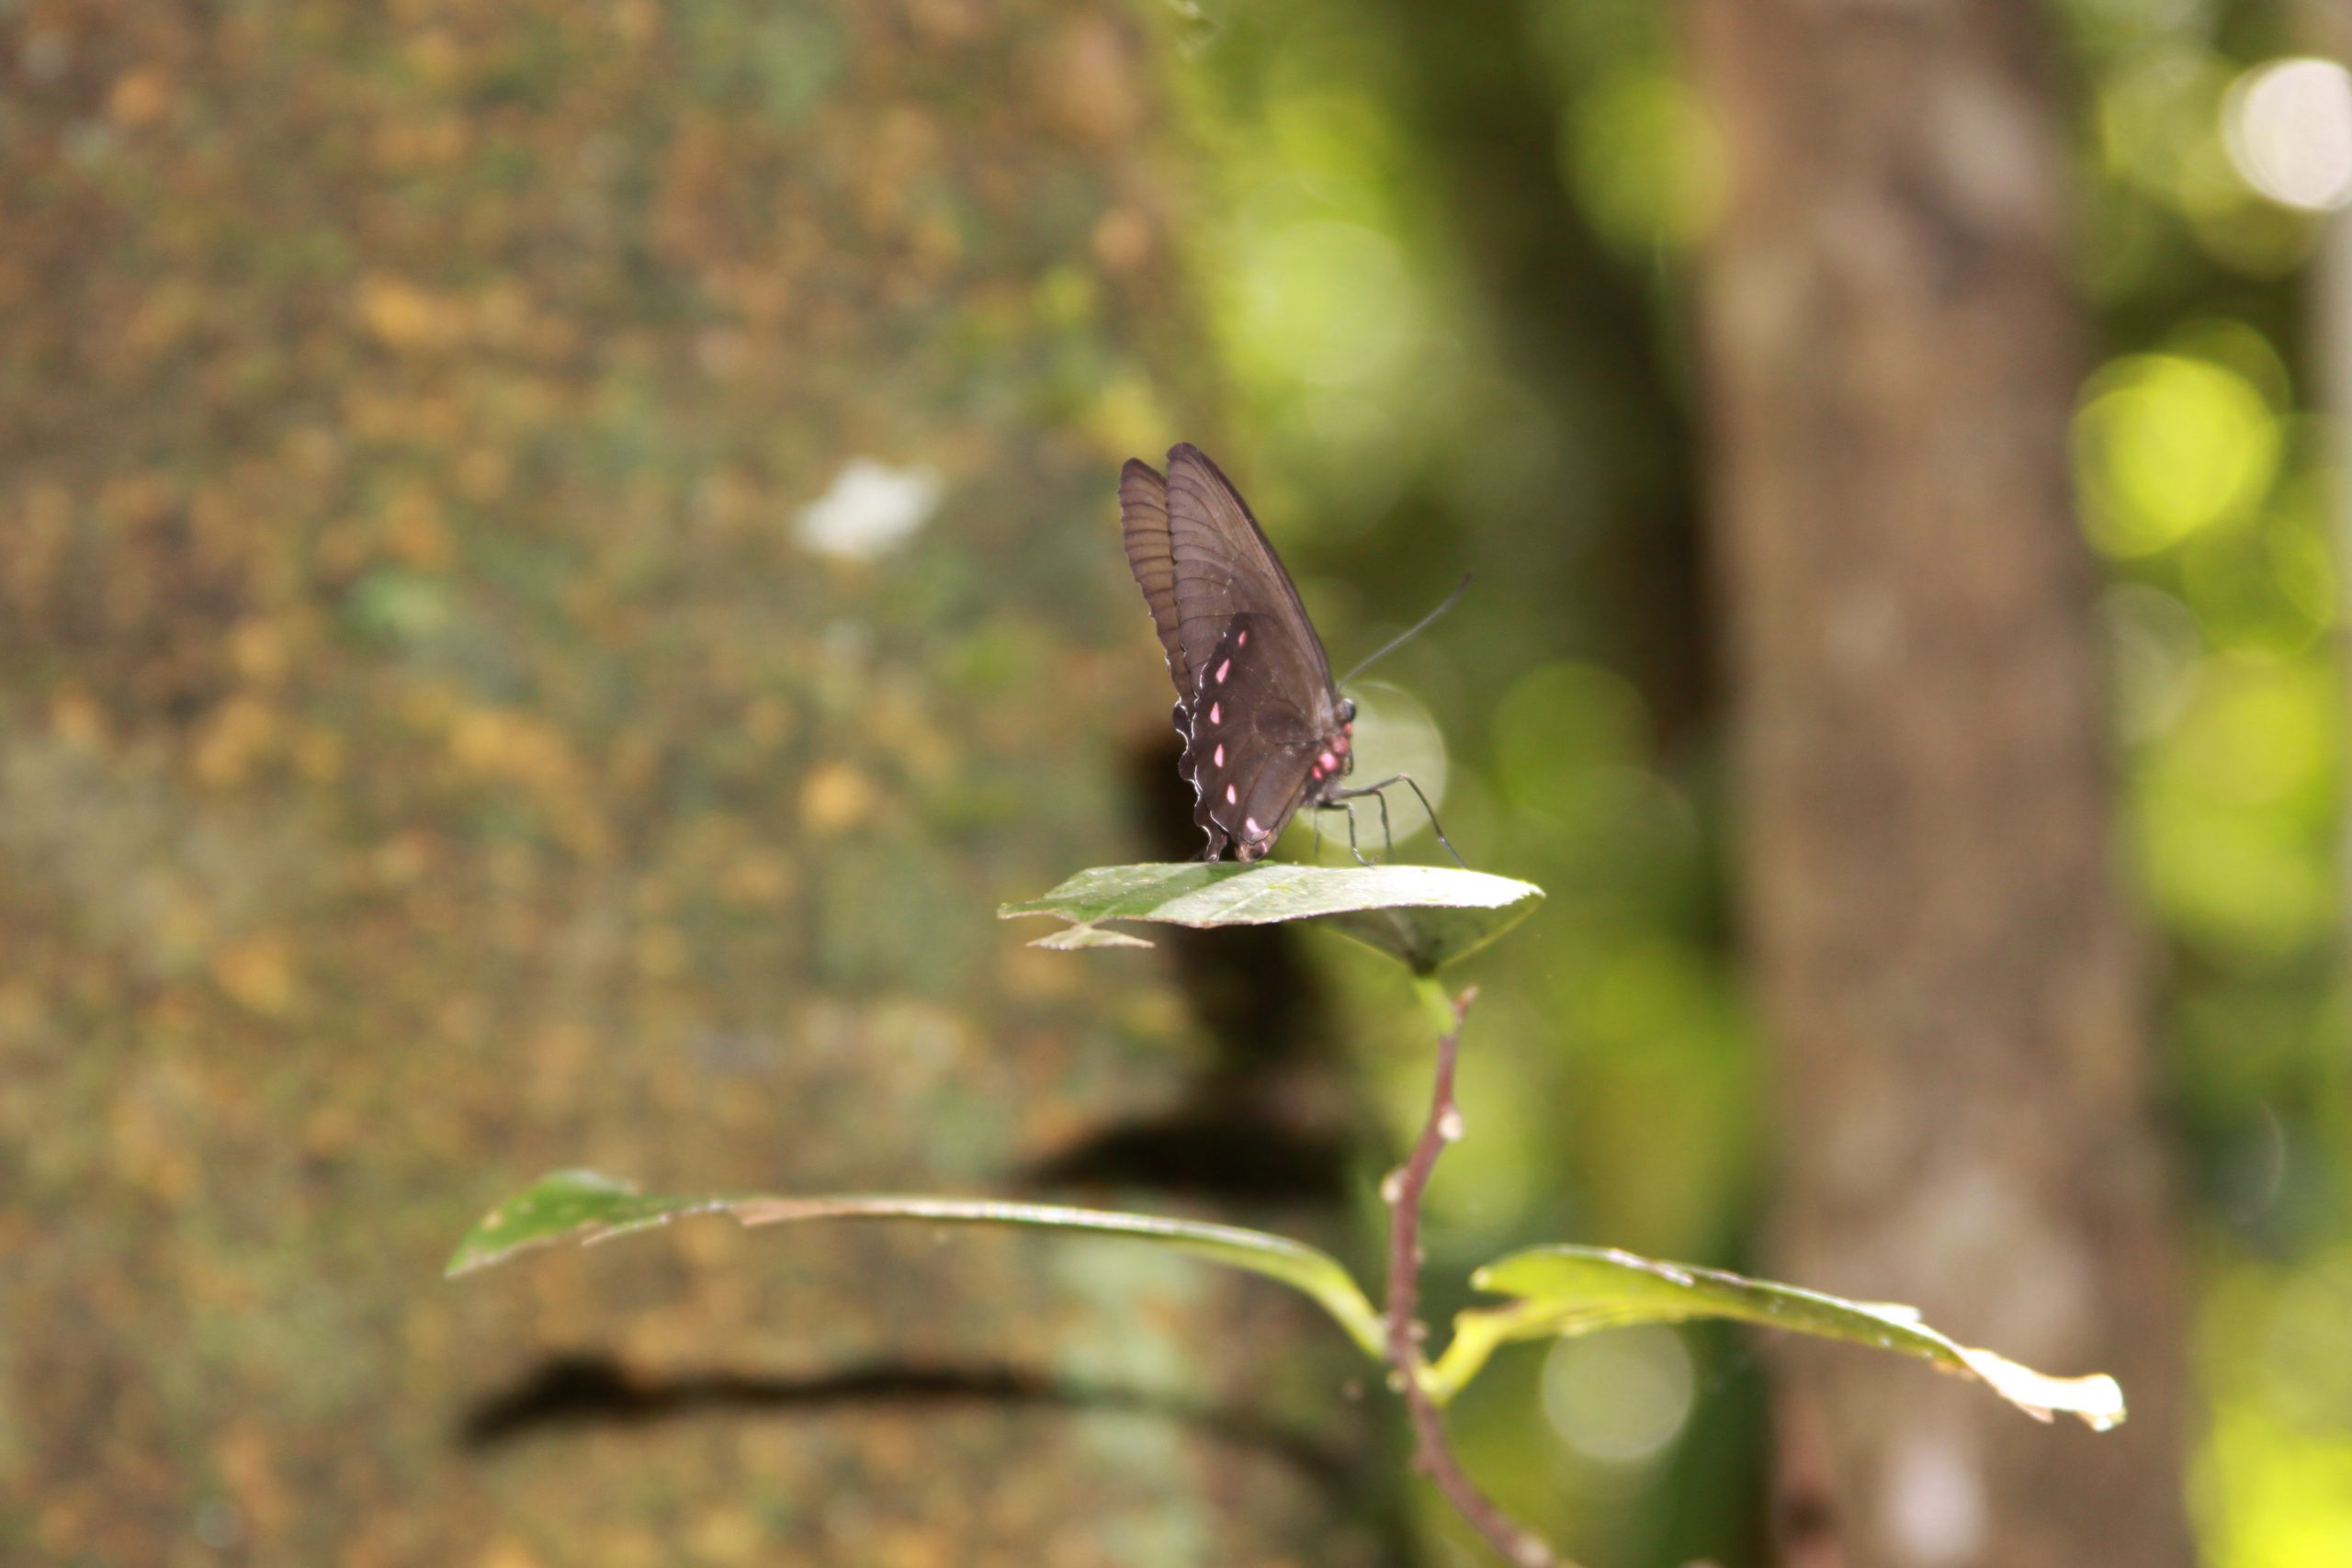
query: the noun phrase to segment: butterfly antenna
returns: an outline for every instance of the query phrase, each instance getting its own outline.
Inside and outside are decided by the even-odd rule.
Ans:
[[[1454,589],[1436,606],[1413,625],[1363,660],[1336,682],[1335,686],[1344,686],[1365,669],[1425,629],[1453,607],[1467,590],[1475,573],[1466,571]]]

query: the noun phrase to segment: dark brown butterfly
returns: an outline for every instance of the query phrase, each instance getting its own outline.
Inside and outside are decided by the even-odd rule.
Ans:
[[[1406,777],[1359,789],[1341,784],[1352,768],[1353,703],[1338,693],[1323,648],[1295,586],[1245,502],[1208,456],[1184,443],[1170,449],[1166,477],[1140,460],[1130,458],[1122,470],[1120,494],[1125,550],[1154,619],[1177,693],[1173,724],[1185,743],[1179,772],[1195,792],[1194,818],[1208,837],[1203,859],[1219,859],[1228,845],[1245,863],[1262,857],[1298,809],[1334,807]]]

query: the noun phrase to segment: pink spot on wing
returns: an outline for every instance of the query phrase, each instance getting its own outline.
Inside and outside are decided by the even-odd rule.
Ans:
[[[1244,836],[1252,839],[1261,836],[1263,830],[1254,817],[1246,817],[1244,826]]]
[[[1317,770],[1328,771],[1336,769],[1338,765],[1337,758],[1331,750],[1327,750],[1320,756],[1317,762]]]
[[[1225,682],[1229,672],[1232,659],[1228,658],[1221,662],[1215,673],[1215,680],[1221,684]]]
[[[1224,746],[1220,743],[1215,748],[1214,758],[1214,764],[1220,769],[1225,766],[1226,754]]]
[[[1238,795],[1236,786],[1229,783],[1226,791],[1226,799],[1229,805],[1238,804]]]
[[[1221,724],[1221,704],[1213,702],[1209,714],[1209,718],[1212,725]]]
[[[1237,649],[1246,647],[1249,634],[1246,629],[1237,634],[1236,646]]]

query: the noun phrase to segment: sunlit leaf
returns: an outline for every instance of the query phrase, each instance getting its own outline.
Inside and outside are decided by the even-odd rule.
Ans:
[[[932,1224],[1018,1226],[1131,1239],[1171,1249],[1272,1279],[1300,1292],[1321,1304],[1370,1356],[1383,1355],[1381,1318],[1343,1268],[1329,1255],[1285,1237],[1224,1224],[1049,1205],[922,1196],[845,1195],[803,1198],[766,1195],[646,1195],[612,1178],[577,1168],[552,1174],[482,1218],[463,1239],[446,1268],[451,1276],[498,1263],[527,1249],[567,1239],[588,1244],[696,1214],[724,1213],[749,1226],[831,1219],[900,1220]]]
[[[1101,929],[1106,920],[1143,920],[1204,928],[1313,919],[1399,958],[1423,974],[1479,946],[1530,914],[1544,895],[1531,884],[1481,873],[1414,864],[1339,868],[1262,862],[1253,865],[1196,862],[1096,868],[1080,873],[1040,898],[1006,904],[999,911],[1001,919],[1046,914],[1071,922],[1073,929],[1040,940],[1036,945],[1061,947],[1137,942]]]
[[[1898,1305],[1860,1303],[1712,1269],[1659,1262],[1611,1249],[1549,1246],[1515,1253],[1476,1272],[1472,1281],[1481,1289],[1518,1299],[1507,1306],[1472,1309],[1457,1315],[1455,1337],[1432,1371],[1433,1394],[1448,1398],[1472,1377],[1498,1347],[1510,1341],[1583,1334],[1634,1324],[1730,1319],[1897,1351],[1981,1380],[2017,1407],[2045,1421],[2057,1412],[2073,1414],[2101,1431],[2122,1422],[2126,1412],[2120,1386],[2107,1375],[2064,1378],[2042,1374],[1986,1350],[1964,1347],[1923,1325],[1915,1310]]]

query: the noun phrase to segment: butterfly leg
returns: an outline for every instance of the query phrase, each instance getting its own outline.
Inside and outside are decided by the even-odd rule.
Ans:
[[[1374,863],[1359,848],[1356,820],[1351,804],[1343,799],[1333,798],[1316,803],[1314,808],[1317,815],[1317,830],[1319,834],[1319,814],[1326,811],[1340,811],[1345,814],[1348,824],[1349,852],[1359,864],[1369,865]]]
[[[1334,799],[1369,795],[1382,799],[1385,821],[1385,799],[1380,793],[1390,785],[1401,784],[1411,789],[1428,815],[1432,830],[1440,842],[1459,865],[1466,869],[1466,863],[1444,833],[1426,794],[1409,774],[1398,773],[1367,785],[1335,793]]]
[[[1357,847],[1354,832],[1353,799],[1368,795],[1379,806],[1384,835],[1385,853],[1388,861],[1394,858],[1393,834],[1385,798],[1375,788],[1368,790],[1349,790],[1337,795],[1324,809],[1342,809],[1348,812],[1351,829],[1351,850],[1360,864],[1370,865],[1379,863],[1362,852]]]

